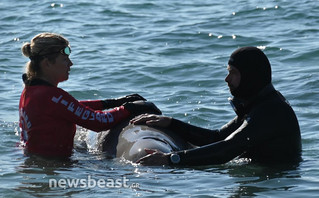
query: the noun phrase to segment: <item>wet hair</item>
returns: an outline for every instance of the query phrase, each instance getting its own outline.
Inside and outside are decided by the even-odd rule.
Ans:
[[[43,59],[47,57],[50,62],[55,63],[55,62],[56,57],[60,54],[56,53],[64,47],[68,46],[69,44],[68,40],[66,39],[61,35],[53,33],[41,33],[32,38],[31,43],[28,42],[23,44],[21,50],[24,56],[25,56],[31,59],[30,60],[26,65],[26,70],[27,80],[31,80],[41,75],[41,71],[40,64]]]
[[[251,97],[255,96],[266,86],[271,83],[271,66],[269,61],[266,55],[259,49],[255,47],[242,47],[233,52],[229,60],[228,64],[238,69],[241,75],[241,80],[239,85],[236,89],[231,92],[233,96],[244,99],[248,99]]]

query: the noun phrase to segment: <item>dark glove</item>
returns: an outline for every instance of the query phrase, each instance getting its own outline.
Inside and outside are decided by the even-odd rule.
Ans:
[[[137,115],[145,113],[149,113],[161,115],[162,113],[152,102],[140,101],[136,101],[134,102],[130,102],[126,103],[123,105],[127,111],[128,110],[131,114]]]
[[[142,101],[146,101],[147,100],[138,94],[132,94],[130,95],[125,96],[115,99],[107,99],[103,101],[104,108],[106,109],[118,107],[124,104],[124,103],[137,101],[142,100]]]

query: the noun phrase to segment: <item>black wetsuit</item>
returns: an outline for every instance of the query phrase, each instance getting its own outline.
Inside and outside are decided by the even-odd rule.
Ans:
[[[270,163],[279,162],[292,162],[299,161],[301,157],[301,139],[299,125],[294,111],[284,97],[269,84],[253,99],[252,99],[240,108],[237,104],[237,116],[231,121],[219,130],[210,130],[198,127],[173,119],[169,128],[177,133],[191,143],[199,147],[194,149],[175,152],[180,155],[180,165],[199,165],[220,164],[228,162],[238,156],[248,158],[256,162]]]

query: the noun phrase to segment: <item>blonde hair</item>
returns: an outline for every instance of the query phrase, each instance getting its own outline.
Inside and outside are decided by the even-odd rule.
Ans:
[[[53,33],[49,33],[45,32],[47,33],[41,33],[32,38],[31,43],[28,42],[23,44],[21,50],[24,56],[25,56],[31,59],[30,60],[26,65],[26,69],[27,79],[31,80],[41,75],[41,72],[40,63],[43,59],[44,58],[48,58],[48,60],[54,63],[56,58],[58,55],[58,53],[56,53],[64,47],[68,46],[69,44],[68,40],[66,39],[61,35]]]

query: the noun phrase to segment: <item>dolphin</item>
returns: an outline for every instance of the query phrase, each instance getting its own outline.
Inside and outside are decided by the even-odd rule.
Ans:
[[[145,152],[145,148],[151,149],[155,149],[164,153],[170,153],[170,152],[183,150],[193,148],[194,146],[172,131],[168,129],[161,128],[157,128],[144,125],[138,125],[130,124],[130,120],[135,117],[144,113],[153,113],[160,114],[157,112],[140,112],[137,114],[133,115],[126,119],[121,122],[109,130],[100,132],[97,137],[97,150],[103,152],[107,158],[123,158],[129,161],[135,162],[142,157],[143,157],[149,154]],[[145,102],[156,107],[153,103]]]

